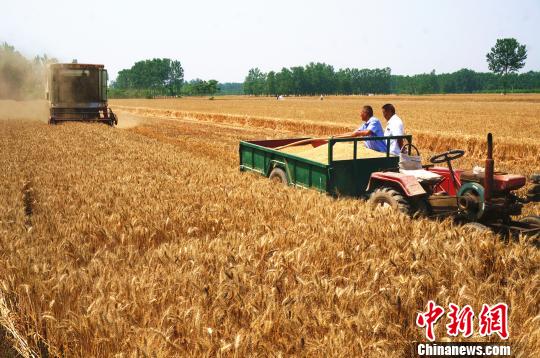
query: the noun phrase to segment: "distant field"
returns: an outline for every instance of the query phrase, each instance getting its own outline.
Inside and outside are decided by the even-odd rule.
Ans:
[[[517,170],[529,175],[540,167],[540,94],[514,95],[489,95],[390,96],[363,96],[327,97],[322,101],[312,97],[289,97],[282,101],[267,97],[248,97],[244,96],[218,97],[213,101],[206,98],[193,98],[146,100],[112,100],[112,107],[143,116],[159,116],[163,118],[180,118],[189,117],[208,122],[233,123],[275,130],[282,130],[309,135],[334,135],[357,128],[360,122],[359,113],[361,106],[368,104],[374,108],[376,116],[385,124],[381,111],[382,105],[389,102],[395,105],[398,113],[404,121],[407,133],[413,134],[415,143],[426,154],[453,149],[465,149],[468,154],[467,165],[479,164],[485,154],[485,139],[488,131],[494,134],[496,148],[495,154],[500,170]],[[277,137],[278,133],[267,131],[267,137]]]
[[[405,122],[407,131],[413,134],[417,132],[431,132],[443,134],[484,136],[488,132],[492,132],[498,138],[507,138],[511,140],[531,140],[538,141],[540,137],[540,94],[514,95],[488,95],[442,95],[420,96],[359,96],[327,97],[321,102],[318,97],[288,97],[281,102],[272,97],[217,97],[213,101],[206,98],[193,98],[150,100],[112,100],[112,106],[141,107],[202,113],[213,113],[275,118],[338,124],[355,129],[359,122],[359,111],[363,105],[371,105],[379,119],[383,119],[381,112],[382,105],[389,102],[395,105],[398,113]]]
[[[393,101],[427,160],[429,154],[449,148],[465,148],[469,153],[458,166],[480,165],[485,154],[485,133],[491,129],[496,135],[496,167],[528,174],[540,168],[539,119],[540,96],[479,96],[379,97],[291,98],[281,101],[265,98],[238,98],[112,101],[120,120],[118,129],[99,124],[67,123],[49,127],[45,102],[0,101],[0,312],[0,320],[12,345],[24,353],[66,357],[152,356],[316,356],[409,357],[412,342],[426,339],[414,320],[430,299],[445,307],[451,302],[480,311],[483,303],[507,302],[510,308],[509,327],[513,353],[526,357],[540,356],[540,251],[524,239],[507,242],[492,234],[470,233],[448,221],[411,219],[400,214],[371,208],[365,202],[349,198],[335,199],[313,191],[290,188],[238,170],[238,142],[243,139],[289,137],[303,134],[328,135],[356,127],[359,107],[371,103],[380,117],[380,105]],[[476,329],[471,341],[497,341],[497,337],[480,337]],[[446,338],[444,320],[437,325],[437,337]],[[528,215],[540,215],[540,204],[529,206]]]

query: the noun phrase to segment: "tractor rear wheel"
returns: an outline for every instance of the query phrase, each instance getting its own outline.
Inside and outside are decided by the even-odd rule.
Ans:
[[[485,225],[482,224],[477,222],[471,222],[464,224],[462,227],[469,232],[474,233],[474,232],[481,233],[490,232],[491,230],[490,228]]]
[[[288,185],[287,175],[286,174],[284,170],[280,168],[274,168],[271,172],[269,176],[269,179],[273,181],[282,183],[283,184]]]
[[[399,211],[407,215],[411,215],[411,205],[404,196],[400,192],[395,189],[388,187],[383,187],[375,189],[370,196],[369,201],[374,208],[379,206],[391,208]]]

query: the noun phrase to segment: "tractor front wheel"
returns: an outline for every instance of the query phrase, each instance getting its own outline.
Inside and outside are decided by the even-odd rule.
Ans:
[[[383,187],[375,189],[370,196],[369,201],[373,207],[381,206],[397,210],[407,215],[411,215],[411,206],[407,199],[403,196],[401,192],[389,187]]]

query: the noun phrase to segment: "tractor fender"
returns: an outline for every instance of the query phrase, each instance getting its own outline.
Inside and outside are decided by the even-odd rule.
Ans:
[[[409,197],[414,197],[423,195],[427,194],[418,181],[414,176],[400,173],[396,172],[375,172],[371,175],[367,190],[371,191],[380,186],[384,186],[390,184],[398,187]]]

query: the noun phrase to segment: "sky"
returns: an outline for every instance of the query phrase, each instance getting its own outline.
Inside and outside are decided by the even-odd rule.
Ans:
[[[175,1],[169,0],[138,1],[90,0],[85,1],[37,0],[2,0],[0,7],[0,42],[8,42],[27,57],[45,53],[66,63],[76,58],[79,63],[104,63],[113,79],[120,70],[131,67],[136,61],[152,58],[171,58],[181,61],[187,79],[215,79],[221,82],[242,82],[250,68],[257,67],[265,71],[323,61],[338,68],[391,68],[394,74],[409,74],[426,73],[435,69],[437,73],[451,72],[464,68],[488,72],[485,56],[498,38],[513,37],[528,48],[528,58],[522,71],[540,70],[540,0],[418,0],[396,1],[378,0],[290,1],[224,0]]]

